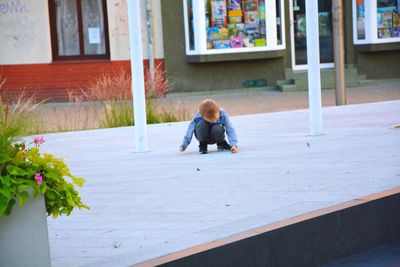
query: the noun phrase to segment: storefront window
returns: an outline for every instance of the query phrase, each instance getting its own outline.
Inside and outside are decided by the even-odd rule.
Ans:
[[[206,54],[229,53],[285,49],[283,22],[283,0],[268,1],[262,0],[184,0],[186,39],[187,50],[188,54]]]
[[[385,38],[400,37],[400,23],[399,19],[400,7],[400,0],[377,0],[377,32],[378,38]]]
[[[372,44],[385,43],[400,42],[400,0],[372,0],[368,1],[364,0],[353,0],[353,17],[355,18],[353,21],[353,38],[355,44]]]

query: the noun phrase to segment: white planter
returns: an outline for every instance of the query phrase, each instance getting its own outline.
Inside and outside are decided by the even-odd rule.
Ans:
[[[51,266],[48,233],[47,222],[44,199],[42,195],[28,200],[23,207],[19,207],[18,203],[15,204],[10,216],[3,216],[0,220],[0,266],[25,267],[44,267]]]

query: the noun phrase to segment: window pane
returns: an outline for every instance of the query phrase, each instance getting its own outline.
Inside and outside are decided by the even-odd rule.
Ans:
[[[277,19],[276,17],[277,31],[277,45],[281,45],[283,44],[282,37],[282,19],[281,14],[282,16],[281,0],[276,0],[276,13]]]
[[[207,49],[216,49],[250,47],[266,47],[266,35],[265,0],[207,0],[206,14],[207,32]]]
[[[318,1],[319,29],[320,60],[320,63],[333,63],[333,47],[332,24],[332,0],[324,0],[322,1]],[[306,36],[307,38],[306,29],[306,0],[298,0],[293,3],[297,4],[293,6],[294,30],[294,39],[295,61],[295,65],[303,65],[307,64],[307,43]]]
[[[400,11],[400,5],[399,0],[377,0],[377,24],[378,38],[385,38],[400,37],[400,23],[399,19]]]
[[[193,24],[194,26],[193,8],[193,0],[186,0],[187,6],[187,11],[188,25],[189,43],[189,48],[190,50],[194,50],[195,48],[194,29]]]
[[[361,40],[364,39],[365,39],[365,5],[364,0],[357,0],[356,3],[356,7],[357,25],[357,39]]]
[[[56,12],[57,39],[58,45],[58,56],[71,56],[80,54],[79,43],[78,21],[77,12],[77,7],[75,1],[65,0],[55,0]]]
[[[82,22],[83,26],[84,46],[84,55],[100,55],[106,53],[105,38],[104,22],[103,9],[103,0],[81,0],[82,10]]]

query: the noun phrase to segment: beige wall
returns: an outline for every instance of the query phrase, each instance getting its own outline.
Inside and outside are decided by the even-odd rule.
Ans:
[[[110,40],[111,60],[127,60],[130,58],[129,41],[129,34],[127,7],[127,0],[111,0],[107,1],[108,17],[109,24]],[[151,5],[153,16],[152,15],[153,29],[153,51],[155,58],[163,58],[163,42],[160,0],[151,0]],[[142,31],[143,49],[143,55],[146,60],[148,57],[148,52],[147,39],[148,37],[146,25],[146,9],[145,0],[141,0]]]
[[[32,0],[0,0],[0,65],[17,64],[33,64],[48,63],[52,62],[52,58],[48,6],[48,0],[36,0],[34,4]],[[129,60],[130,56],[129,51],[129,34],[127,8],[127,0],[107,0],[107,5],[109,29],[110,53],[111,60]],[[160,0],[151,0],[153,12],[153,28],[154,54],[155,58],[163,58],[162,31]],[[145,0],[141,0],[142,20],[142,32],[144,59],[148,58],[147,35],[145,14]]]
[[[153,14],[153,32],[155,47],[155,58],[164,58],[163,36],[162,16],[161,5],[161,0],[153,0],[152,4]]]
[[[28,0],[0,0],[0,65],[18,64],[46,63],[51,62],[51,49],[48,10],[48,2],[45,0],[36,1]]]

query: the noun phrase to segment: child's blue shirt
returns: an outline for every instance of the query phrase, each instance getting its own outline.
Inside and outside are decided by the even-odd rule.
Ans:
[[[225,128],[227,137],[228,139],[228,143],[232,146],[237,146],[238,141],[235,129],[233,127],[229,117],[227,113],[221,108],[219,114],[219,118],[217,122],[214,123],[216,124],[220,124]],[[203,120],[199,112],[197,112],[190,123],[187,130],[186,134],[183,139],[183,142],[181,146],[185,149],[187,148],[191,141],[195,130],[196,124]]]

